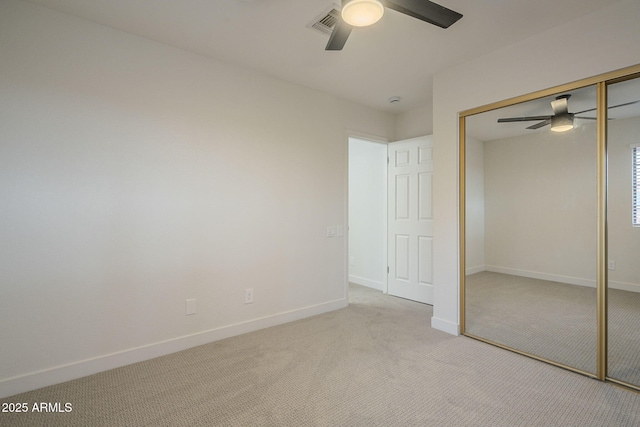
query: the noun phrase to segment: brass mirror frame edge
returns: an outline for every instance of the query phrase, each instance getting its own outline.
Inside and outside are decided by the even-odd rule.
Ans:
[[[640,64],[614,71],[504,100],[460,112],[459,117],[459,247],[459,311],[460,333],[465,336],[562,368],[603,381],[608,381],[640,392],[640,386],[607,377],[607,332],[607,300],[608,296],[607,287],[608,274],[607,265],[607,110],[607,89],[608,85],[640,77]],[[465,287],[466,265],[465,227],[466,221],[466,125],[465,121],[466,117],[552,95],[561,92],[565,92],[585,87],[595,84],[597,92],[597,249],[596,289],[597,297],[597,358],[596,373],[591,373],[485,339],[466,333],[466,291]]]

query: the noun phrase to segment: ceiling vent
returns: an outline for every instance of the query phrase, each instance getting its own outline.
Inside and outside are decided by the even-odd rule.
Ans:
[[[307,27],[313,29],[326,35],[331,35],[333,28],[340,17],[340,11],[335,8],[335,6],[333,6],[324,12],[315,19],[308,24]]]

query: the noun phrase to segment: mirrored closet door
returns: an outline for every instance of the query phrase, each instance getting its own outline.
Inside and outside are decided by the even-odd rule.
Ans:
[[[640,101],[640,77],[608,85],[608,129],[607,136],[608,188],[607,207],[608,231],[608,376],[612,379],[640,387]]]
[[[603,380],[607,380],[640,390],[640,64],[632,67],[466,111],[460,114],[460,250],[461,330],[465,335]]]
[[[534,356],[592,374],[596,372],[596,181],[596,87],[588,87],[560,92],[528,101],[466,117],[466,263],[466,333]]]

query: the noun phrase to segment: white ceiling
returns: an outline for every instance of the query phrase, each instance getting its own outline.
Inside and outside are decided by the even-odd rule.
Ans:
[[[464,14],[463,18],[445,30],[388,9],[382,20],[373,27],[354,29],[343,51],[324,51],[328,37],[306,26],[340,0],[27,0],[121,30],[213,58],[251,68],[281,79],[330,93],[378,109],[398,113],[429,104],[432,98],[432,74],[469,59],[516,42],[622,0],[437,0],[439,4]],[[401,96],[401,103],[391,104],[387,101],[390,96]],[[543,56],[550,46],[540,46],[540,51],[531,54]]]

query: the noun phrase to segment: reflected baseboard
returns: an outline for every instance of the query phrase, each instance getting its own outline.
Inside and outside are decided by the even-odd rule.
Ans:
[[[486,271],[486,266],[482,265],[482,266],[471,267],[466,269],[465,271],[466,275],[469,275],[478,273]]]
[[[473,274],[485,271],[507,274],[517,276],[557,282],[575,285],[596,288],[596,281],[594,280],[554,274],[539,272],[489,265],[468,268],[465,271],[467,275]],[[640,284],[609,280],[609,288],[633,292],[640,292]]]
[[[539,272],[518,269],[489,265],[485,265],[485,271],[500,273],[524,277],[542,280],[558,282],[568,284],[590,287],[596,288],[596,281],[594,280],[568,276]]]

